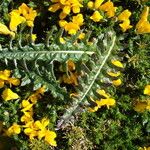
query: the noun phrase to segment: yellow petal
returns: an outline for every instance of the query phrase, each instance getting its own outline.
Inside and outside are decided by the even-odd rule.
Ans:
[[[0,78],[0,88],[3,88],[4,86],[4,80],[1,80]]]
[[[85,33],[79,33],[81,34],[77,37],[81,40],[84,39],[85,35]]]
[[[70,14],[71,9],[70,6],[64,6],[63,11],[63,13],[68,14],[66,15]]]
[[[124,21],[128,20],[131,15],[131,12],[127,9],[125,10],[118,16],[118,20],[123,21]]]
[[[6,101],[10,100],[17,99],[19,98],[18,94],[13,92],[11,89],[7,88],[2,92],[2,98]]]
[[[67,14],[62,11],[59,15],[59,18],[62,20],[66,18]]]
[[[105,2],[107,3],[102,4],[99,8],[101,10],[107,12],[107,16],[110,18],[114,16],[115,15],[116,7],[115,8],[113,2],[109,1]]]
[[[150,96],[150,85],[146,85],[144,90],[144,94],[145,94]]]
[[[91,19],[95,22],[99,22],[103,17],[104,16],[100,16],[102,15],[97,11],[96,10],[90,18]]]
[[[56,133],[52,131],[47,130],[45,137],[45,141],[49,143],[49,144],[53,146],[57,146],[57,144],[55,140],[56,136]]]
[[[14,122],[12,126],[8,128],[8,132],[7,133],[9,136],[15,134],[19,134],[21,131],[20,125],[19,125],[15,123]]]
[[[78,24],[77,24],[70,22],[68,23],[64,26],[64,27],[66,31],[68,31],[69,34],[76,34],[76,32],[80,29]]]
[[[72,9],[73,13],[79,13],[80,11],[80,7],[78,6],[73,6]]]
[[[105,106],[106,105],[108,109],[110,105],[111,106],[114,106],[116,102],[114,99],[110,98],[106,99],[101,99],[96,101],[96,105],[97,103],[98,107]]]
[[[8,35],[12,35],[10,36],[15,37],[15,33],[11,31],[6,27],[8,26],[3,25],[5,24],[0,23],[0,34]]]
[[[17,31],[17,26],[20,24],[25,22],[26,20],[24,17],[20,16],[20,14],[13,11],[10,13],[11,20],[10,21],[9,27],[11,31]]]
[[[94,6],[96,10],[97,9],[98,9],[103,2],[105,0],[95,0]]]
[[[32,34],[31,37],[33,42],[37,39],[37,35],[36,34]]]
[[[122,28],[123,33],[124,32],[127,32],[125,31],[129,29],[133,27],[130,25],[130,20],[126,20],[122,23],[118,25]]]
[[[87,4],[88,8],[92,9],[94,7],[94,3],[91,1],[90,0]]]
[[[60,27],[64,27],[67,23],[68,22],[64,20],[60,20],[59,23],[59,24]]]
[[[96,112],[97,111],[99,107],[97,106],[93,107],[95,108],[88,108],[88,111],[92,112]]]
[[[117,67],[122,68],[123,68],[123,65],[120,61],[116,60],[111,60],[111,63]]]
[[[20,80],[16,78],[10,78],[9,77],[8,82],[16,86],[18,86],[20,84]]]
[[[65,44],[67,42],[63,39],[65,38],[60,37],[59,40],[61,44]]]
[[[121,79],[116,79],[118,80],[113,80],[112,83],[113,85],[118,86],[122,84],[122,83]]]
[[[57,3],[52,5],[51,5],[48,10],[52,12],[55,12],[61,8],[59,3]]]
[[[137,101],[134,106],[134,110],[138,112],[144,112],[146,109],[147,105],[146,101]]]
[[[140,17],[142,21],[147,21],[149,13],[149,7],[147,5],[147,8],[146,6],[142,12],[141,16]]]
[[[97,92],[97,93],[102,96],[106,98],[109,98],[111,96],[109,95],[104,91],[106,90],[101,90],[99,89],[95,91]]]
[[[30,106],[30,102],[27,100],[23,100],[22,103],[22,107],[24,108],[28,106],[29,104]]]
[[[67,63],[67,67],[69,71],[71,71],[75,70],[76,67],[74,62],[70,59],[65,63]]]
[[[30,21],[26,21],[27,25],[27,26],[31,27],[35,26],[34,25],[33,21],[29,20]]]
[[[74,15],[72,21],[73,23],[78,25],[81,26],[83,25],[84,19],[82,14],[79,14],[75,16]]]
[[[106,73],[108,74],[108,75],[112,77],[117,77],[121,74],[120,71],[116,72],[112,72],[110,71]]]

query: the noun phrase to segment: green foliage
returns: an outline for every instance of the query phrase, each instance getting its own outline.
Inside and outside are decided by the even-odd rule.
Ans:
[[[75,126],[71,126],[70,128],[69,126],[66,132],[65,138],[68,139],[68,146],[69,148],[67,149],[72,150],[78,150],[76,149],[81,150],[90,150],[94,147],[92,147],[92,143],[86,138],[86,134],[83,128],[82,128]]]
[[[67,150],[86,150],[90,149],[97,150],[138,150],[139,147],[150,147],[150,112],[146,111],[142,113],[137,112],[133,109],[135,101],[149,99],[149,97],[143,94],[144,86],[150,83],[150,34],[136,34],[135,24],[138,22],[140,14],[145,6],[149,6],[149,1],[145,2],[142,0],[112,0],[117,8],[118,7],[116,14],[113,18],[105,18],[101,22],[96,23],[89,19],[94,11],[86,8],[89,0],[83,0],[84,7],[81,12],[84,16],[84,27],[74,36],[68,37],[67,33],[61,29],[58,30],[59,11],[54,14],[47,10],[52,2],[48,0],[20,0],[16,1],[10,0],[4,0],[0,2],[0,22],[9,27],[10,18],[9,14],[11,10],[16,9],[24,2],[37,11],[38,15],[34,22],[34,28],[30,29],[19,24],[15,39],[11,39],[6,36],[0,35],[0,70],[9,69],[13,71],[13,76],[21,79],[21,85],[17,88],[13,86],[11,87],[22,99],[5,102],[0,97],[0,121],[5,122],[5,129],[11,126],[14,122],[19,123],[21,115],[20,110],[21,101],[29,96],[35,90],[44,85],[46,85],[47,90],[42,98],[34,107],[34,117],[37,119],[44,117],[50,118],[49,129],[56,129],[57,135],[56,139],[58,146],[55,148],[49,146],[42,140],[35,139],[29,142],[27,137],[22,131],[21,136],[16,135],[11,138],[2,136],[3,131],[0,126],[0,149],[4,149],[17,148],[21,150],[42,150],[54,149]],[[86,110],[91,106],[95,106],[95,103],[91,103],[90,96],[95,100],[99,98],[96,92],[97,89],[104,89],[110,93],[116,101],[116,106],[110,109],[108,109],[104,106],[95,113],[91,113]],[[110,62],[113,59],[120,59],[125,65],[123,72],[123,84],[118,88],[112,86],[111,79],[105,72],[109,70],[118,71]],[[59,78],[64,74],[68,75],[67,60],[71,60],[75,63],[77,72],[82,73],[78,77],[78,86],[61,83]],[[116,17],[125,9],[129,9],[132,13],[130,20],[133,28],[126,32],[122,32],[119,26],[119,22]],[[82,41],[77,38],[81,32],[87,33]],[[32,33],[37,34],[37,39],[34,43],[31,38]],[[63,37],[66,43],[62,44],[59,37]],[[65,20],[71,21],[72,13]],[[60,66],[63,66],[64,72],[60,72]],[[69,97],[73,93],[77,93],[77,96]],[[88,42],[93,42],[90,46]],[[4,89],[0,89],[1,94]],[[5,85],[7,88],[9,85]]]
[[[47,143],[42,140],[40,140],[34,139],[33,141],[32,139],[29,145],[30,149],[33,150],[52,150],[55,148],[50,147]]]

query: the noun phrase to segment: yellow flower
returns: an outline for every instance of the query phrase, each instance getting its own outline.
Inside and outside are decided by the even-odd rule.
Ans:
[[[136,31],[138,34],[149,33],[150,33],[150,24],[147,18],[148,18],[149,11],[149,7],[145,7],[141,15],[141,17],[139,21],[136,25]]]
[[[34,8],[29,8],[25,3],[21,3],[23,4],[19,7],[19,11],[20,15],[24,15],[23,16],[26,20],[27,24],[29,27],[33,27],[35,25],[33,23],[36,16],[37,16],[37,12],[34,10],[32,9]]]
[[[33,105],[34,104],[31,104],[28,100],[24,100],[23,99],[22,104],[23,109],[21,111],[25,113],[26,111],[30,111]]]
[[[112,83],[113,85],[118,86],[122,84],[122,83],[121,79],[116,79],[118,80],[113,80]]]
[[[42,130],[46,130],[45,129],[48,125],[49,124],[49,120],[47,118],[43,118],[40,122],[40,120],[35,121],[35,127]]]
[[[1,80],[0,78],[0,88],[3,88],[4,86],[4,80]]]
[[[67,14],[63,13],[63,11],[59,14],[59,17],[62,21],[65,17],[66,19]]]
[[[59,24],[60,27],[64,27],[67,23],[68,22],[64,20],[60,20],[59,23]]]
[[[20,16],[19,12],[18,12],[15,10],[13,10],[10,14],[10,22],[9,27],[11,31],[17,31],[17,26],[20,25],[20,24],[25,22],[26,20],[24,17]]]
[[[33,42],[35,42],[35,41],[37,38],[36,34],[32,34],[31,37]]]
[[[108,17],[109,18],[113,17],[115,15],[116,7],[115,8],[113,2],[109,1],[105,3],[100,6],[99,9],[106,12]]]
[[[107,74],[112,77],[116,77],[120,76],[121,73],[119,72],[121,71],[115,72],[108,71]]]
[[[85,33],[79,33],[81,34],[77,37],[81,40],[84,39],[85,35]]]
[[[124,21],[118,25],[122,28],[123,33],[124,32],[129,29],[133,27],[130,25],[130,22],[129,17],[131,16],[131,12],[127,9],[128,10],[124,10],[118,17],[119,22],[120,21]]]
[[[5,24],[0,23],[0,34],[9,35],[13,37],[15,37],[15,33],[11,31],[6,27],[8,26],[3,25]]]
[[[20,125],[19,125],[15,123],[13,123],[13,124],[11,127],[10,126],[6,132],[7,135],[10,136],[14,134],[19,134],[21,131]]]
[[[144,90],[144,94],[145,94],[150,96],[150,85],[146,85]]]
[[[2,98],[6,101],[10,100],[17,99],[19,98],[18,94],[13,92],[11,89],[7,88],[2,92]]]
[[[32,115],[33,117],[33,111],[27,111],[29,112],[25,112],[25,113],[21,118],[20,120],[22,120],[20,121],[25,123],[25,124],[31,121],[33,121]]]
[[[117,67],[122,68],[124,68],[122,63],[120,61],[116,60],[111,60],[111,63]]]
[[[24,125],[25,130],[24,128],[24,133],[29,136],[30,139],[34,139],[34,137],[38,136],[38,131],[37,133],[38,128],[35,127],[34,121],[31,121],[27,123]]]
[[[149,7],[145,7],[140,17],[141,19],[139,20],[147,21],[149,13]]]
[[[109,95],[104,91],[106,90],[101,90],[99,89],[95,91],[97,92],[97,93],[102,96],[106,98],[109,98],[111,96]]]
[[[73,13],[79,13],[80,11],[80,7],[78,6],[73,6],[72,9]]]
[[[76,86],[78,85],[78,81],[77,80],[79,75],[75,72],[75,73],[70,72],[70,74],[68,77],[65,73],[62,77],[61,79],[60,77],[60,81],[61,81],[67,84],[72,84]]]
[[[96,103],[96,106],[93,108],[89,108],[90,113],[91,112],[95,112],[96,111],[103,106],[105,106],[106,105],[108,109],[110,106],[114,106],[116,102],[113,98],[110,98],[110,94],[109,96],[105,91],[106,90],[102,90],[98,89],[96,92],[102,96],[105,97],[95,101],[90,97],[91,100]]]
[[[70,34],[76,34],[76,33],[80,28],[81,25],[83,25],[83,20],[84,22],[83,15],[81,14],[77,14],[79,15],[73,16],[72,22],[67,22],[64,20],[60,20],[59,23],[60,27],[63,27],[65,30],[66,31]]]
[[[87,3],[88,8],[92,9],[94,6],[94,2],[90,1]]]
[[[75,63],[70,59],[68,60],[67,60],[66,64],[67,62],[67,65],[68,71],[72,71],[76,69]]]
[[[45,139],[46,143],[47,142],[52,146],[57,146],[57,144],[55,140],[56,136],[56,133],[52,131],[47,130],[46,132]]]
[[[91,19],[95,22],[98,22],[104,17],[100,15],[102,14],[99,13],[99,11],[95,11],[91,17],[89,18]]]
[[[124,32],[127,32],[125,31],[129,29],[133,27],[130,25],[130,20],[124,20],[126,21],[122,21],[124,22],[118,25],[122,28],[123,33]]]
[[[63,39],[65,38],[60,37],[59,40],[61,44],[65,44],[67,42]]]
[[[80,26],[82,26],[84,21],[83,16],[82,14],[77,14],[79,15],[73,16],[72,22]]]
[[[48,10],[52,12],[55,12],[61,8],[61,5],[58,3],[51,5]]]
[[[20,84],[20,80],[16,78],[10,78],[7,80],[8,84],[9,82],[11,86],[11,84],[17,86]]]
[[[88,108],[88,111],[92,112],[96,112],[99,108],[100,107],[96,106],[92,108]]]
[[[144,148],[141,147],[137,150],[150,150],[150,147],[142,147]]]
[[[148,102],[147,103],[146,110],[149,110],[150,112],[150,99],[146,101]]]
[[[71,10],[70,6],[64,6],[63,11],[63,13],[68,15],[68,13],[69,15]]]
[[[20,84],[20,80],[16,78],[10,78],[10,74],[11,72],[12,71],[8,70],[5,69],[4,71],[0,71],[0,88],[3,88],[4,87],[4,83],[9,83],[11,85],[12,84],[16,86]]]
[[[52,12],[56,12],[57,10],[62,9],[62,11],[59,16],[61,18],[59,19],[63,19],[68,15],[69,15],[71,11],[74,13],[79,13],[80,11],[80,7],[84,7],[83,6],[80,2],[79,0],[63,0],[53,1],[55,0],[51,1],[55,3],[56,4],[51,5],[48,10]]]
[[[147,106],[147,102],[145,101],[137,101],[134,106],[134,110],[138,112],[144,112],[145,111]]]
[[[45,118],[44,117],[41,121],[37,120],[34,124],[36,128],[38,128],[37,134],[38,132],[38,137],[39,139],[43,138],[46,134],[47,129],[45,128],[48,126],[49,122],[49,120]]]
[[[72,35],[72,34],[76,34],[76,32],[80,29],[79,25],[72,22],[68,22],[70,23],[67,23],[64,27],[65,30],[69,32],[68,33]]]
[[[5,69],[4,71],[0,71],[0,79],[3,80],[8,80],[10,76],[11,72],[12,71],[8,70]]]
[[[43,87],[38,88],[35,93],[38,95],[41,95],[39,94],[43,95],[46,90],[46,86],[41,86]]]
[[[118,16],[118,20],[123,21],[127,21],[125,20],[129,19],[130,15],[131,17],[131,12],[127,9],[125,10]]]
[[[94,6],[96,10],[97,9],[98,9],[103,2],[105,0],[95,0]]]
[[[108,109],[110,106],[114,106],[116,102],[115,100],[111,98],[106,98],[108,99],[101,99],[96,101],[96,103],[100,109],[101,107],[106,105]]]

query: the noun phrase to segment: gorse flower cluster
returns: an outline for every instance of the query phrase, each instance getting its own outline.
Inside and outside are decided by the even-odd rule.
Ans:
[[[34,111],[33,112],[33,107],[37,102],[38,99],[41,99],[45,91],[45,87],[41,87],[34,93],[30,96],[29,96],[27,100],[22,100],[21,107],[21,112],[23,112],[23,114],[20,120],[22,123],[20,125],[16,123],[15,123],[6,130],[5,131],[4,135],[11,136],[15,134],[20,134],[23,128],[24,133],[31,139],[37,138],[40,139],[44,138],[44,140],[48,143],[53,146],[56,146],[56,140],[55,142],[56,134],[56,133],[47,129],[48,124],[49,126],[49,120],[46,118],[41,119],[43,120],[38,120],[34,121],[33,117]],[[17,86],[20,84],[20,80],[19,79],[10,77],[11,71],[9,70],[3,70],[5,71],[0,71],[0,74],[1,88],[3,88],[5,83],[10,84],[10,88],[12,85]],[[20,97],[9,88],[4,88],[6,89],[2,92],[2,96],[3,100],[7,101],[16,99],[20,99]]]
[[[136,101],[134,108],[135,111],[139,112],[143,112],[147,110],[150,111],[150,100],[148,97],[148,99],[141,101],[137,100],[139,101]],[[144,94],[150,96],[150,85],[146,85],[144,90]]]
[[[53,4],[49,7],[49,11],[53,12],[53,13],[60,9],[62,9],[62,11],[59,15],[60,20],[59,23],[60,27],[62,27],[70,34],[76,34],[76,33],[80,28],[80,26],[84,25],[84,14],[82,14],[80,13],[82,9],[84,6],[82,5],[82,1],[75,0],[70,2],[69,0],[63,1],[59,0],[61,1],[51,1],[55,4]],[[113,2],[111,1],[104,2],[104,0],[96,0],[94,1],[89,1],[87,4],[88,9],[92,10],[94,11],[92,15],[89,18],[95,22],[101,22],[105,17],[104,13],[106,13],[106,17],[111,18],[116,17],[119,22],[123,22],[118,25],[121,27],[121,28],[123,32],[125,32],[134,26],[132,25],[130,25],[130,21],[129,17],[133,14],[127,9],[125,10],[120,13],[119,16],[116,16],[117,7],[115,7]],[[149,7],[145,7],[143,11],[141,17],[141,18],[137,24],[135,25],[136,31],[138,34],[145,33],[149,33],[149,23],[147,20],[148,15]],[[71,9],[73,14],[77,14],[79,15],[73,16],[72,17],[72,22],[69,22],[69,23],[65,20],[64,19],[69,15],[71,15]]]
[[[101,97],[103,97],[98,100],[94,101],[93,99],[93,98],[90,97],[93,103],[94,102],[95,102],[96,106],[93,108],[89,108],[90,113],[91,112],[95,112],[96,111],[103,106],[105,106],[106,105],[108,109],[110,106],[114,106],[116,103],[115,99],[111,98],[111,96],[104,91],[106,90],[100,89],[99,89],[96,91]],[[110,81],[111,84],[117,87],[121,85],[122,83],[121,79],[119,78],[118,78],[121,74],[122,73],[118,70],[119,71],[115,71],[115,69],[112,71],[113,70],[107,71],[107,73],[110,79],[112,78],[112,81]],[[115,67],[120,69],[124,68],[123,64],[118,60],[111,60],[111,62]]]
[[[16,78],[10,77],[11,75],[11,71],[9,70],[3,70],[5,71],[0,71],[0,88],[5,88],[2,93],[2,96],[3,100],[8,101],[13,99],[17,99],[19,98],[18,94],[17,94],[10,89],[9,87],[5,87],[6,84],[7,86],[7,84],[11,87],[12,85],[17,86],[20,84],[20,80]]]
[[[26,100],[23,100],[21,104],[22,110],[21,108],[21,112],[23,112],[23,116],[21,118],[21,122],[24,124],[19,125],[15,123],[10,127],[8,129],[6,132],[7,135],[10,136],[14,134],[20,134],[21,130],[22,127],[24,131],[24,132],[30,139],[34,139],[34,138],[38,137],[38,139],[40,139],[45,138],[43,139],[51,145],[54,146],[56,146],[56,140],[55,142],[56,134],[56,133],[47,129],[47,127],[49,124],[49,120],[46,118],[41,119],[43,120],[38,120],[34,121],[33,116],[34,112],[33,111],[33,107],[37,102],[37,100],[41,98],[41,95],[43,95],[45,90],[44,91],[44,87],[41,87]]]
[[[15,32],[17,32],[17,27],[21,24],[25,24],[26,22],[27,26],[32,27],[34,26],[34,23],[33,23],[36,16],[37,16],[37,12],[31,8],[30,8],[24,3],[17,9],[15,9],[10,12],[10,19],[9,30],[4,24],[0,23],[0,32],[1,34],[10,35],[13,37],[15,36]]]
[[[111,1],[104,2],[104,0],[97,0],[93,1],[89,1],[87,4],[87,8],[94,11],[92,15],[88,18],[98,23],[103,22],[105,18],[116,18],[117,21],[121,22],[119,25],[121,28],[123,32],[125,32],[131,28],[135,27],[136,31],[136,33],[140,34],[145,33],[149,33],[150,31],[150,24],[148,20],[149,8],[150,7],[145,7],[138,22],[134,25],[130,25],[130,21],[129,17],[132,17],[132,12],[131,12],[127,9],[122,11],[118,16],[116,15],[117,7],[115,7],[113,2]],[[87,16],[81,13],[82,8],[84,8],[83,1],[75,0],[72,1],[68,0],[52,0],[52,5],[47,9],[51,12],[54,13],[61,9],[62,10],[60,14],[59,15],[60,20],[59,21],[59,25],[60,27],[66,29],[64,30],[70,34],[75,34],[82,28],[86,25],[84,22],[85,18],[87,21]],[[21,24],[25,24],[30,27],[34,28],[34,20],[36,16],[37,18],[37,14],[36,10],[32,10],[34,9],[29,7],[24,3],[17,9],[15,9],[10,12],[10,21],[9,28],[2,23],[0,23],[0,34],[10,35],[13,37],[15,36],[15,32],[17,32],[17,27]],[[106,12],[106,17],[105,15]]]
[[[149,11],[149,7],[145,7],[140,17],[140,19],[136,26],[137,32],[138,33],[140,34],[145,33],[150,33],[150,24],[148,20]]]
[[[98,90],[96,91],[100,96],[105,97],[100,99],[101,100],[96,100],[96,102],[95,100],[96,106],[94,108],[90,108],[89,111],[91,112],[95,112],[96,111],[103,106],[105,106],[106,105],[108,109],[110,106],[114,106],[116,102],[113,98],[112,98],[103,90]],[[94,103],[94,100],[92,98],[91,99]]]

